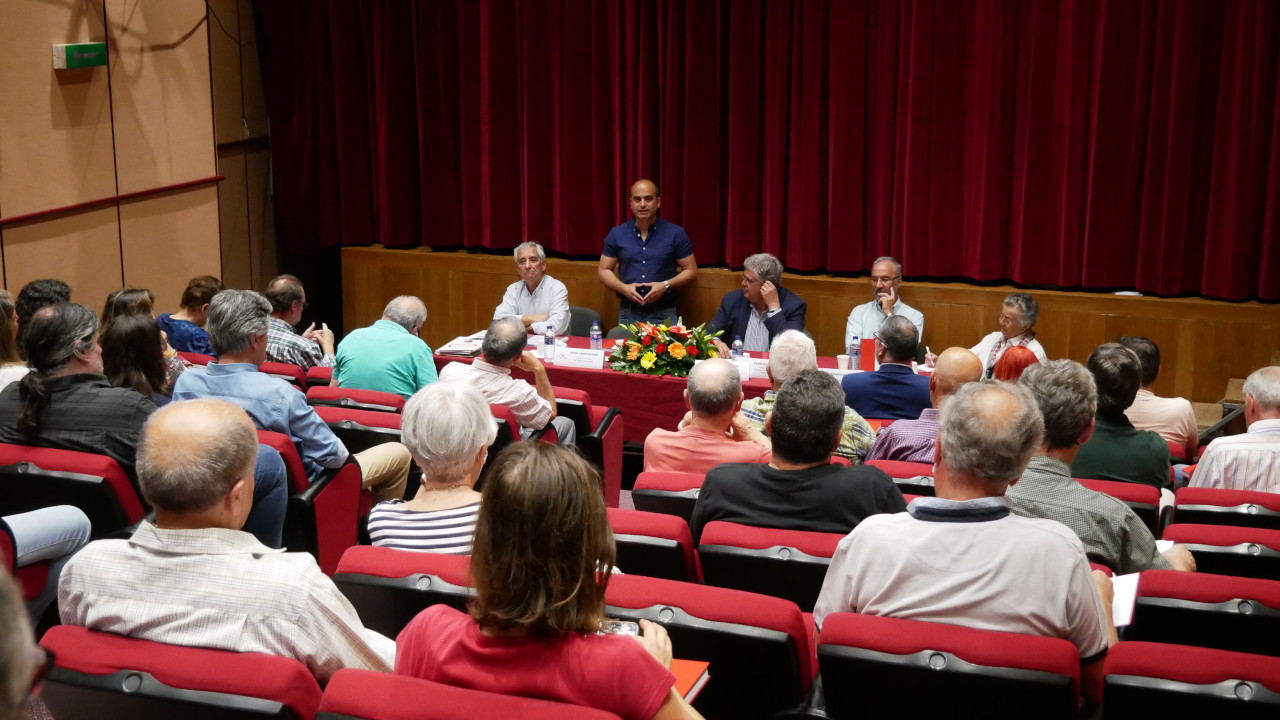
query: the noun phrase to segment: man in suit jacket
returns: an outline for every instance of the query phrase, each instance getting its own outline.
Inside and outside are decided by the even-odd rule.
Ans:
[[[932,406],[929,389],[929,378],[916,374],[911,366],[918,344],[918,335],[914,324],[903,316],[890,316],[881,325],[876,335],[876,357],[880,365],[878,371],[849,373],[841,380],[846,399],[846,404],[865,418],[914,419],[919,418],[923,410]]]
[[[774,337],[788,329],[803,330],[807,305],[802,299],[781,286],[782,264],[775,256],[765,253],[751,255],[744,262],[742,289],[733,291],[725,295],[716,314],[708,326],[708,332],[725,331],[716,344],[722,356],[729,356],[729,346],[735,336],[741,336],[747,352],[767,352]]]

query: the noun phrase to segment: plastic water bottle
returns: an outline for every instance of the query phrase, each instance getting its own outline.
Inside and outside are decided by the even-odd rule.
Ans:
[[[736,336],[731,346],[731,357],[736,360],[741,358],[743,353],[743,342],[740,336]]]
[[[544,334],[544,346],[543,359],[547,361],[553,361],[554,359],[556,344],[556,333],[553,325],[548,322]]]
[[[858,334],[854,334],[851,338],[847,351],[850,358],[850,369],[856,370],[860,368],[861,339]]]
[[[599,321],[593,321],[589,334],[590,340],[590,349],[595,350],[602,350],[602,340],[603,336]]]

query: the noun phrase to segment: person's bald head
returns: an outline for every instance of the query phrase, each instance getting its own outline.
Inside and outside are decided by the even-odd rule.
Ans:
[[[144,428],[137,450],[136,464],[140,488],[147,501],[158,510],[173,515],[194,515],[208,510],[220,504],[241,480],[252,480],[256,460],[258,441],[256,429],[243,408],[224,401],[206,398],[172,403],[151,415]]]
[[[931,401],[934,408],[940,408],[941,401],[952,394],[962,385],[979,380],[982,375],[983,369],[981,360],[969,349],[961,347],[949,347],[939,356],[929,382]]]
[[[704,361],[695,366],[688,376],[686,395],[688,405],[695,415],[711,417],[733,413],[740,403],[743,395],[739,373],[735,365],[723,359],[716,358]]]

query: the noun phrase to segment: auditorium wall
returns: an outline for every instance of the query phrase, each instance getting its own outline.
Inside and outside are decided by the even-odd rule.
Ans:
[[[1042,309],[1036,333],[1051,358],[1066,357],[1083,362],[1096,345],[1129,334],[1148,336],[1162,348],[1163,368],[1155,388],[1157,394],[1183,396],[1202,403],[1220,400],[1228,378],[1241,378],[1269,361],[1280,345],[1280,305],[1053,291],[1033,291]],[[376,246],[342,250],[344,330],[348,332],[377,320],[387,300],[399,294],[417,294],[427,305],[430,313],[421,335],[432,347],[487,326],[506,286],[517,279],[512,256],[432,251],[428,249],[392,250]],[[949,283],[905,282],[902,299],[927,316],[923,341],[936,352],[953,345],[969,347],[996,328],[1002,298],[1015,288]],[[808,302],[807,328],[814,336],[820,355],[840,353],[846,319],[853,306],[871,299],[868,279],[785,275],[783,284]],[[547,272],[567,284],[571,304],[599,309],[608,328],[616,319],[617,301],[597,280],[595,261],[572,261],[550,258]],[[696,282],[681,292],[679,308],[687,322],[701,323],[711,319],[723,294],[740,286],[741,272],[701,267]]]
[[[236,285],[250,282],[254,263],[274,274],[274,262],[258,259],[273,253],[266,202],[250,203],[255,194],[266,195],[266,148],[245,143],[245,126],[264,137],[266,124],[253,44],[231,39],[213,24],[202,0],[71,0],[59,3],[19,0],[0,4],[0,234],[0,265],[5,287],[15,292],[31,279],[53,276],[71,283],[75,300],[99,309],[107,293],[124,285],[152,288],[160,310],[175,310],[188,278],[201,274],[225,275]],[[109,66],[53,71],[50,45],[77,42],[107,42]],[[234,34],[242,33],[238,10],[250,1],[225,0],[211,3]],[[211,66],[218,77],[217,118]],[[223,149],[222,143],[233,136],[236,144]]]

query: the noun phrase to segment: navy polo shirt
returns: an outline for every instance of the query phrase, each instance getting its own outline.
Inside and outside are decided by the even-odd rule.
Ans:
[[[618,277],[624,283],[659,283],[669,280],[680,272],[676,261],[693,255],[692,243],[683,228],[659,217],[650,228],[647,241],[642,241],[636,229],[636,223],[634,219],[612,228],[605,239],[602,256],[618,259]]]

